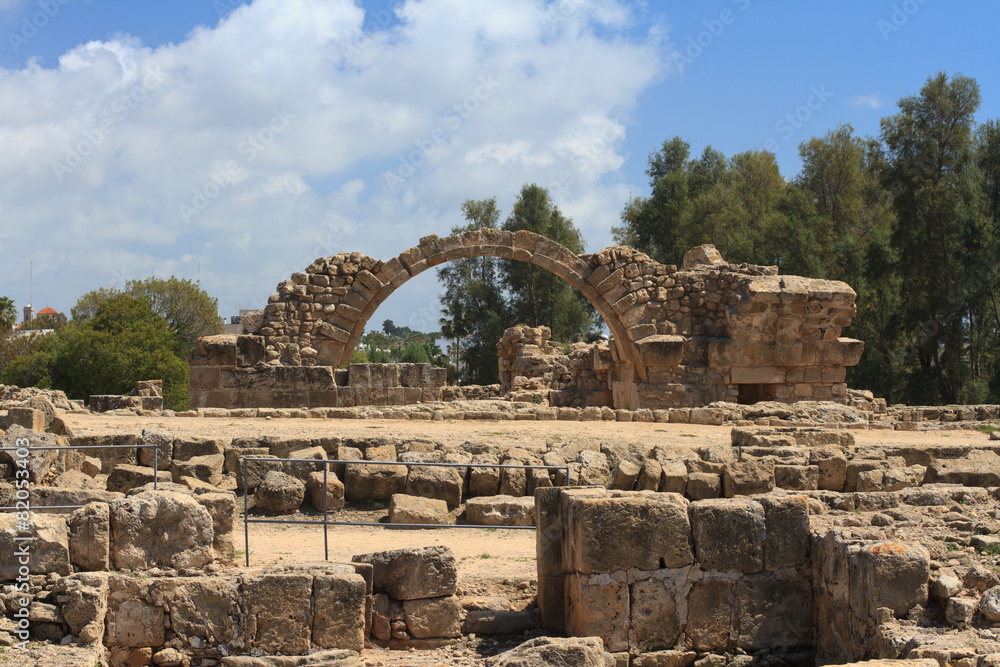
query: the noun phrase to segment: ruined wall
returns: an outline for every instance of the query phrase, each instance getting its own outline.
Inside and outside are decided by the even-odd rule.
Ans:
[[[611,492],[598,488],[555,488],[536,489],[538,601],[544,627],[574,636],[599,636],[609,651],[636,654],[664,649],[716,653],[738,652],[798,655],[800,661],[814,652],[822,660],[896,656],[882,632],[883,624],[905,615],[914,606],[927,604],[930,561],[927,550],[918,545],[865,541],[832,531],[812,536],[806,495],[776,494],[689,502],[675,493]]]

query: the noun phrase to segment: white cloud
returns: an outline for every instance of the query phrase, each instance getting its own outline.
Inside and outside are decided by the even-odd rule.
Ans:
[[[548,186],[561,207],[573,216],[594,250],[607,244],[627,193],[617,172],[623,162],[624,116],[664,70],[659,28],[642,33],[627,8],[612,0],[543,4],[538,0],[519,0],[487,5],[456,0],[409,1],[398,9],[399,24],[390,29],[364,29],[382,23],[347,0],[259,0],[232,13],[217,26],[196,28],[184,42],[150,49],[129,36],[81,45],[63,55],[53,70],[30,63],[21,71],[0,70],[0,231],[0,266],[14,266],[36,256],[35,290],[67,310],[85,290],[109,284],[124,274],[197,276],[220,303],[263,303],[277,282],[320,255],[355,249],[383,258],[393,256],[429,233],[448,234],[464,199],[496,196],[506,212],[525,181]],[[392,304],[397,321],[404,322],[408,307],[425,319],[436,289],[431,281],[420,281],[413,303]],[[25,285],[16,280],[7,288],[18,301]]]
[[[856,96],[850,98],[850,103],[855,106],[863,106],[875,110],[879,109],[884,104],[878,93],[871,93],[871,94]]]

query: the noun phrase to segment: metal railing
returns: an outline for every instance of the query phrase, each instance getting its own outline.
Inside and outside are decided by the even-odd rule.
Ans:
[[[137,444],[135,445],[86,445],[74,446],[70,445],[58,446],[41,446],[0,448],[0,452],[15,452],[18,458],[27,458],[30,453],[39,451],[86,450],[129,449],[153,449],[153,468],[154,472],[153,479],[154,491],[158,489],[158,446],[154,444]],[[87,505],[38,505],[35,509],[56,510],[79,509]],[[32,511],[30,504],[26,507],[0,507],[0,511]],[[24,454],[20,454],[23,450]]]
[[[270,524],[323,525],[324,560],[329,560],[328,526],[335,525],[380,527],[385,528],[452,528],[495,529],[499,527],[517,530],[534,530],[536,526],[500,526],[473,524],[445,524],[331,521],[329,517],[328,494],[329,465],[381,465],[406,466],[408,473],[411,466],[458,468],[525,469],[563,470],[568,481],[570,472],[569,464],[557,466],[535,465],[454,463],[348,460],[314,459],[286,459],[255,457],[243,457],[244,530],[245,562],[248,568],[250,563],[249,534],[249,523]],[[272,464],[297,463],[305,463],[323,466],[323,520],[275,519],[249,519],[248,464],[252,462],[268,462]]]

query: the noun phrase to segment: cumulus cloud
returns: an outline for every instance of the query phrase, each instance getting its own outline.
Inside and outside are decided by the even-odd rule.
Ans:
[[[464,199],[496,196],[507,210],[523,182],[549,186],[558,204],[573,217],[594,249],[607,244],[628,190],[620,181],[626,118],[637,97],[663,74],[661,30],[638,27],[628,9],[612,0],[572,0],[560,3],[520,0],[486,5],[455,0],[410,1],[397,6],[395,19],[366,14],[349,0],[257,0],[230,13],[215,26],[197,27],[184,42],[152,48],[127,35],[76,46],[50,70],[32,62],[18,71],[0,69],[0,215],[4,221],[0,263],[14,272],[34,256],[36,292],[67,309],[83,291],[149,273],[195,277],[222,303],[261,304],[278,281],[322,255],[356,249],[386,259],[430,233],[448,234]],[[409,304],[393,302],[389,316],[406,323],[408,309],[433,311],[434,285],[424,281]]]

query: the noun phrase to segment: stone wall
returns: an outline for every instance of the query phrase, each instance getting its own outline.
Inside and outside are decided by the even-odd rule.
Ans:
[[[777,267],[727,264],[713,246],[699,246],[688,253],[681,268],[662,264],[631,248],[615,245],[592,254],[576,255],[557,243],[533,233],[482,229],[440,238],[433,234],[397,257],[384,261],[354,252],[322,258],[278,284],[276,293],[270,295],[261,326],[254,337],[261,365],[284,367],[333,367],[346,364],[370,317],[383,301],[410,278],[438,264],[460,258],[486,256],[515,259],[538,265],[569,281],[597,309],[612,334],[608,346],[611,359],[606,386],[612,407],[627,409],[701,406],[716,401],[751,403],[761,400],[794,401],[804,399],[846,401],[845,368],[858,363],[864,343],[840,336],[855,314],[855,293],[846,283],[777,275]]]
[[[297,366],[267,365],[260,363],[263,350],[261,338],[257,336],[220,335],[201,339],[189,357],[190,408],[343,408],[364,405],[404,405],[442,400],[442,390],[447,380],[447,370],[426,364],[351,364],[342,370],[326,366]]]
[[[690,502],[675,493],[611,492],[598,488],[557,488],[536,489],[538,600],[544,628],[574,636],[599,636],[609,651],[635,654],[666,649],[718,654],[744,652],[758,656],[768,653],[797,664],[814,658],[854,660],[891,654],[885,646],[878,646],[878,627],[894,617],[899,618],[928,599],[929,561],[928,551],[918,545],[866,541],[841,537],[836,531],[811,536],[808,501],[805,495],[777,494]]]

